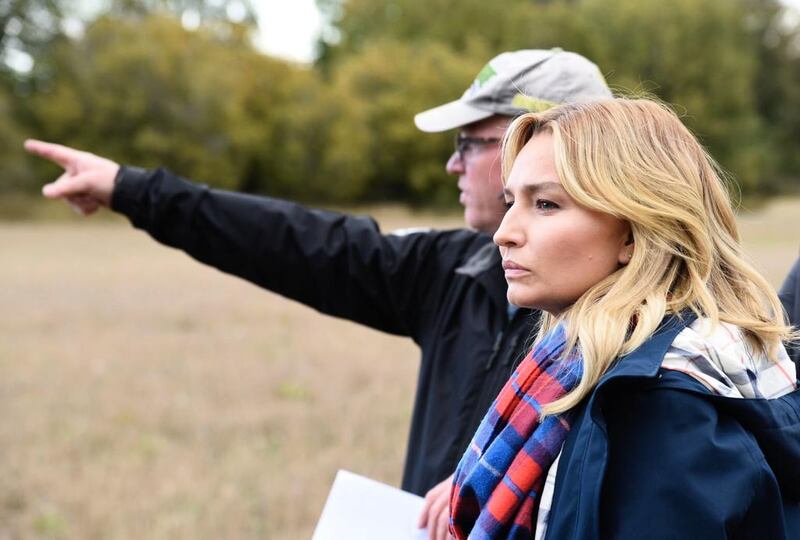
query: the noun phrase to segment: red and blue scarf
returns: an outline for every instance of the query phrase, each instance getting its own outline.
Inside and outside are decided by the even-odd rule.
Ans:
[[[529,539],[533,536],[540,497],[549,468],[559,453],[570,429],[571,414],[552,415],[541,419],[542,404],[553,402],[577,386],[582,374],[582,360],[577,350],[564,358],[565,332],[563,325],[558,325],[544,337],[522,362],[502,389],[482,421],[471,443],[456,469],[451,497],[451,531],[457,539]]]

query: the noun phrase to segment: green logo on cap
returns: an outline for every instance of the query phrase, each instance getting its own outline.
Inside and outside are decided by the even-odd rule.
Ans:
[[[486,83],[490,78],[496,75],[496,71],[492,67],[490,64],[486,64],[481,70],[478,74],[475,81],[479,87]]]

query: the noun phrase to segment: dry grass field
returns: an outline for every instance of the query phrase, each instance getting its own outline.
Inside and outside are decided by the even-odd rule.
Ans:
[[[73,220],[46,223],[0,222],[0,412],[0,538],[157,539],[247,538],[308,539],[337,468],[346,468],[396,485],[399,481],[417,368],[417,350],[409,340],[388,336],[328,317],[200,265],[179,252],[161,247],[120,220]],[[773,284],[778,284],[797,255],[800,244],[800,200],[783,200],[741,216],[744,238],[752,255]],[[378,215],[386,228],[426,224],[458,225],[459,216],[437,218],[390,210]]]

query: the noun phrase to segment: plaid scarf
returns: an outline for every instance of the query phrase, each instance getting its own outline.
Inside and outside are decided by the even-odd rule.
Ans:
[[[565,328],[559,324],[543,338],[513,373],[490,408],[456,469],[451,497],[451,531],[457,539],[533,539],[535,520],[542,488],[549,468],[559,453],[570,429],[571,414],[549,416],[541,420],[541,405],[552,402],[573,389],[578,383],[582,374],[581,354],[573,352],[565,359],[561,360],[565,347]]]

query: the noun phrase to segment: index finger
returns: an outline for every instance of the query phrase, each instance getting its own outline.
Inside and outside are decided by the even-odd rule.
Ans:
[[[27,139],[24,144],[24,149],[30,153],[54,162],[62,167],[66,169],[71,166],[78,157],[81,152],[72,148],[54,143],[50,143],[33,139]]]

